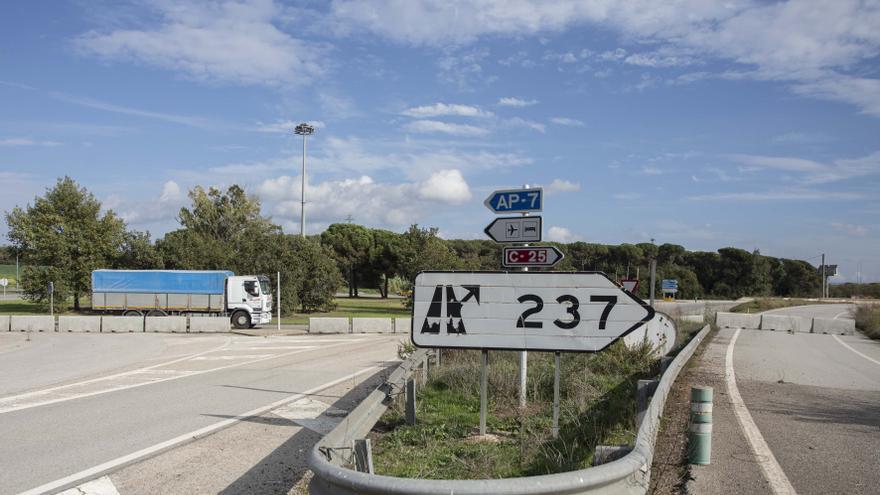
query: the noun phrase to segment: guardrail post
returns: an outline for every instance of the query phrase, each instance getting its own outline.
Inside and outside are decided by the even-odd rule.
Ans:
[[[711,454],[712,414],[713,388],[704,386],[696,386],[691,388],[691,407],[689,441],[689,459],[691,464],[706,465],[710,464]]]
[[[437,350],[436,348],[436,366],[439,367],[441,366],[441,356],[442,350],[438,348]]]
[[[636,428],[638,429],[643,422],[649,403],[649,398],[654,392],[659,382],[656,380],[638,380],[637,385],[637,393],[636,395],[637,405]]]
[[[412,425],[416,425],[416,387],[415,380],[409,377],[406,382],[405,405],[405,415],[407,424]]]
[[[628,454],[633,449],[628,446],[619,446],[597,445],[595,448],[592,464],[594,466],[598,466],[621,458]]]
[[[422,383],[425,384],[427,383],[428,377],[429,357],[427,353],[426,353],[423,359],[422,366]]]
[[[355,466],[357,471],[373,474],[374,473],[371,446],[371,441],[368,439],[356,439],[354,442]]]

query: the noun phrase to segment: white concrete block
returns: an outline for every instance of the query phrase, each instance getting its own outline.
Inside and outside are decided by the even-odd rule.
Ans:
[[[318,318],[309,318],[309,333],[350,333],[349,319],[341,317],[322,317]]]
[[[758,329],[760,328],[761,314],[728,313],[730,312],[718,312],[716,315],[716,326],[723,328],[737,328]]]
[[[813,318],[813,333],[822,333],[846,335],[853,335],[855,332],[855,322],[853,319],[833,318]]]
[[[51,332],[55,331],[55,320],[53,316],[28,316],[12,315],[10,327],[12,331],[20,331],[24,332],[28,331],[35,332]]]
[[[394,333],[393,320],[390,318],[365,318],[352,318],[352,333]]]
[[[151,317],[149,316],[145,318],[144,328],[144,332],[174,333],[186,333],[187,329],[187,321],[185,316],[157,316]]]
[[[101,316],[58,316],[58,332],[101,332]]]
[[[219,333],[230,332],[230,321],[229,317],[198,317],[194,316],[189,318],[189,329],[190,333]]]
[[[102,333],[109,333],[144,332],[144,318],[139,316],[102,316]]]
[[[0,332],[6,332],[10,330],[10,316],[6,315],[0,315]]]
[[[394,329],[395,333],[402,333],[407,334],[411,333],[411,318],[394,318]]]
[[[808,333],[811,331],[812,323],[812,319],[798,316],[771,314],[763,314],[761,320],[761,330],[786,331],[803,332]]]

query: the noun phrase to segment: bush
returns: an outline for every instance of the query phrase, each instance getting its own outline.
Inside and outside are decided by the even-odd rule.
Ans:
[[[880,307],[873,305],[857,305],[854,313],[854,317],[857,328],[870,338],[880,340]]]

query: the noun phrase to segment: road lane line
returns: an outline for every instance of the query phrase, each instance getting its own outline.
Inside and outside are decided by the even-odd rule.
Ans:
[[[831,336],[839,343],[851,351],[868,360],[876,364],[880,365],[880,361],[874,359],[870,357],[855,349],[841,340],[836,334]]]
[[[0,414],[53,404],[61,402],[110,393],[187,377],[253,364],[264,361],[293,355],[314,350],[321,350],[353,343],[361,342],[363,338],[359,340],[350,340],[343,343],[327,345],[319,348],[306,348],[290,352],[270,355],[266,357],[198,371],[176,370],[167,370],[181,373],[158,379],[152,379],[137,383],[113,387],[106,389],[83,393],[66,395],[58,398],[21,404],[19,403],[22,397],[53,392],[61,388],[68,388],[76,384],[15,396],[0,398]],[[154,366],[112,376],[107,378],[116,378],[133,375],[150,371]],[[1,406],[4,402],[14,404],[6,407]],[[81,383],[89,383],[101,380],[99,379],[86,381]],[[182,360],[178,360],[167,364],[172,364]]]
[[[260,415],[282,406],[357,377],[368,372],[380,370],[381,366],[371,366],[297,394],[236,416],[199,429],[112,460],[20,493],[19,495],[37,495],[52,492],[64,487],[81,483],[98,477],[145,458],[153,456],[182,444],[197,440],[242,420]]]
[[[761,434],[743,400],[737,387],[733,363],[733,356],[734,346],[742,329],[737,329],[727,347],[725,361],[726,383],[731,404],[740,425],[751,447],[757,462],[774,495],[796,495],[796,492]]]

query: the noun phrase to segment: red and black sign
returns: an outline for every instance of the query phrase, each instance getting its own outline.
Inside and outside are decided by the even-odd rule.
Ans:
[[[507,247],[503,248],[503,254],[502,265],[505,267],[552,267],[564,258],[564,254],[555,247],[551,246],[531,246],[529,247]]]

